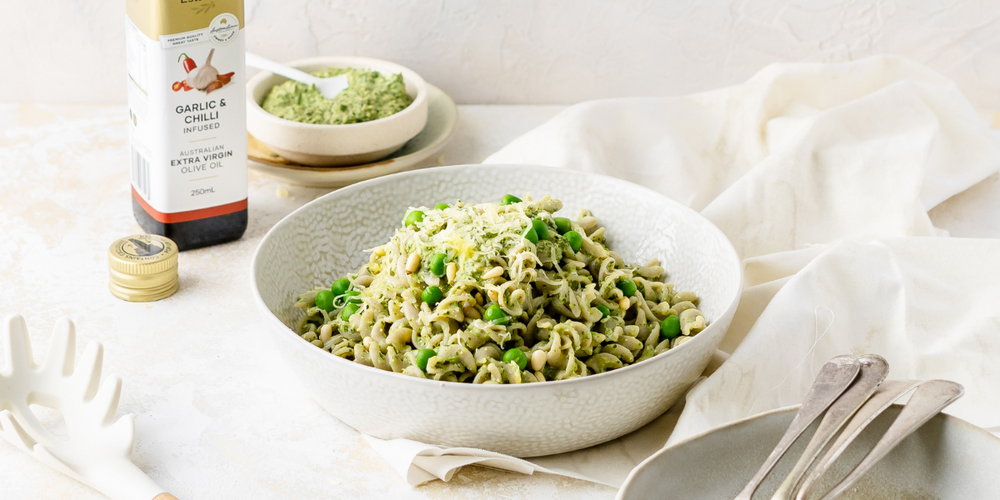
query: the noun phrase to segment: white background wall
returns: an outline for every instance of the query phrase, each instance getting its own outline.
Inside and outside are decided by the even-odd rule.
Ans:
[[[1000,110],[1000,1],[996,0],[676,0],[246,0],[248,49],[281,61],[316,55],[362,55],[392,60],[410,67],[463,103],[570,103],[598,97],[685,94],[741,82],[768,63],[779,61],[844,61],[884,52],[899,54],[921,62],[955,80],[974,104],[984,110]],[[120,0],[0,0],[0,101],[121,102],[125,101],[123,32],[125,4]]]

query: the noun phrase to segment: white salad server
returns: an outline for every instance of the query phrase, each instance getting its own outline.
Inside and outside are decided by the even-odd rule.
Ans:
[[[9,442],[52,468],[100,491],[113,500],[175,500],[130,461],[134,440],[134,418],[129,414],[115,421],[123,383],[120,377],[112,376],[101,382],[103,348],[99,342],[89,343],[78,365],[75,369],[75,330],[72,322],[64,318],[57,321],[44,364],[34,362],[25,320],[17,314],[5,318],[0,336],[4,352],[4,361],[0,371],[0,434]],[[60,438],[47,429],[29,407],[34,404],[60,410],[64,419],[68,438]]]
[[[315,86],[325,98],[332,99],[349,87],[347,76],[341,75],[325,78],[316,77],[300,70],[276,62],[247,51],[245,59],[246,65],[259,69],[265,70],[301,83]]]

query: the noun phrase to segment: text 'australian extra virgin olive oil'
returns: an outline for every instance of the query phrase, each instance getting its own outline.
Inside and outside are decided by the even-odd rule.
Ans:
[[[241,238],[247,226],[247,138],[246,131],[243,0],[126,0],[126,26],[132,201],[135,218],[146,232],[170,237],[182,251]]]

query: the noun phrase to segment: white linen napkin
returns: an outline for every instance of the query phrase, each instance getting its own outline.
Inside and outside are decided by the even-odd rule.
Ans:
[[[629,436],[583,451],[526,460],[470,449],[450,449],[404,440],[368,440],[411,484],[450,478],[459,467],[474,463],[516,471],[557,473],[618,486],[633,467],[658,449],[740,418],[800,402],[822,363],[836,354],[881,353],[891,364],[890,379],[950,379],[964,384],[968,393],[947,411],[980,426],[1000,432],[1000,312],[1000,238],[1000,203],[1000,135],[990,130],[953,83],[919,65],[897,57],[881,56],[843,64],[780,64],[767,67],[743,85],[684,97],[604,100],[577,104],[486,159],[486,163],[519,163],[557,166],[607,174],[647,186],[702,212],[728,235],[745,261],[745,287],[736,317],[705,379],[689,391],[685,403]],[[939,214],[942,222],[978,239],[949,237],[929,214]]]

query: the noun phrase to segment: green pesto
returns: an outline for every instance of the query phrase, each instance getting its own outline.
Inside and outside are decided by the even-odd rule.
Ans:
[[[386,76],[374,71],[349,68],[331,68],[310,73],[314,76],[324,78],[346,74],[350,85],[333,99],[325,99],[318,89],[313,86],[289,80],[273,87],[264,100],[262,106],[264,110],[278,117],[303,123],[320,124],[347,124],[371,121],[398,113],[411,104],[414,99],[407,94],[402,74]]]

